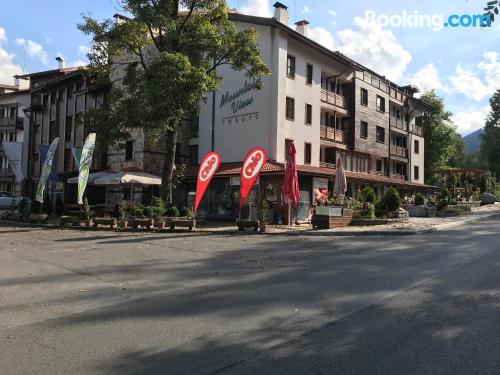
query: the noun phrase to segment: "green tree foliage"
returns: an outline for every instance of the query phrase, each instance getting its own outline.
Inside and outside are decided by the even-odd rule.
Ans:
[[[418,191],[415,195],[415,205],[419,205],[420,206],[424,205],[425,201],[424,200],[424,196],[419,192]]]
[[[458,156],[463,146],[462,137],[456,132],[456,128],[451,121],[451,112],[445,110],[443,99],[437,95],[433,90],[422,95],[421,100],[434,109],[428,115],[424,116],[423,125],[423,131],[425,139],[425,183],[435,183],[435,175],[438,170],[451,164],[452,160]]]
[[[91,120],[87,122],[100,134],[102,129],[110,141],[121,140],[126,129],[132,127],[142,128],[155,139],[165,144],[164,167],[162,173],[162,196],[167,204],[172,202],[172,182],[177,133],[184,121],[200,111],[200,102],[206,93],[217,90],[222,80],[216,68],[226,64],[235,70],[244,72],[246,77],[256,81],[256,88],[262,88],[262,77],[271,72],[260,56],[256,30],[251,28],[238,31],[228,17],[228,8],[224,0],[121,0],[121,6],[133,17],[125,22],[114,23],[111,19],[100,22],[86,15],[78,29],[92,37],[92,47],[88,56],[90,62],[88,76],[97,83],[120,82],[112,85],[107,107],[89,112]]]
[[[384,196],[383,201],[384,207],[390,211],[394,211],[400,208],[401,204],[401,199],[399,193],[396,188],[390,187]]]
[[[500,176],[500,89],[498,89],[490,100],[491,111],[487,119],[483,134],[481,136],[482,140],[481,147],[481,151],[490,170],[497,178]]]
[[[376,204],[377,202],[377,197],[374,190],[370,187],[365,187],[361,193],[361,201],[364,203],[368,202],[371,203]]]

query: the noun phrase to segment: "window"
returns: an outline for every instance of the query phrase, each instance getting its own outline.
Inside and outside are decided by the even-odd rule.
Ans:
[[[67,87],[67,96],[68,100],[72,99],[73,93],[73,86],[71,85]]]
[[[134,156],[134,142],[132,139],[131,141],[127,141],[125,145],[125,159],[126,161],[133,160]]]
[[[66,117],[65,130],[65,142],[71,142],[72,126],[72,116],[68,116]]]
[[[364,121],[361,121],[360,126],[360,137],[366,139],[368,136],[368,123]]]
[[[309,165],[311,164],[311,144],[309,143],[305,143],[304,152],[304,164]]]
[[[58,100],[59,102],[63,102],[64,100],[64,91],[65,91],[64,89],[60,89],[58,92]]]
[[[382,97],[377,95],[376,100],[376,109],[381,112],[385,112],[385,98]]]
[[[385,143],[385,128],[378,126],[377,125],[376,132],[376,141],[380,143]]]
[[[382,160],[376,160],[376,171],[378,172],[382,172]]]
[[[361,88],[361,105],[367,106],[368,104],[368,93],[367,89]]]
[[[46,106],[47,108],[48,100],[48,94],[43,94],[43,98],[42,100],[44,109]]]
[[[289,120],[294,120],[295,118],[295,101],[293,98],[287,97],[286,100],[286,118]]]
[[[419,180],[419,168],[418,166],[414,166],[414,178],[415,180]]]
[[[58,136],[58,134],[56,122],[55,120],[51,120],[49,124],[49,141],[51,142],[54,138]]]
[[[10,110],[10,115],[8,115],[12,118],[14,118],[16,113],[16,109],[15,107],[11,107]]]
[[[336,149],[334,148],[326,148],[324,154],[325,162],[335,164],[336,162]]]
[[[313,81],[313,66],[311,64],[307,64],[307,71],[306,84],[311,85],[312,85]]]
[[[193,166],[198,164],[198,145],[190,145],[190,165],[192,165]]]
[[[307,125],[311,125],[312,123],[312,105],[310,104],[306,104],[306,115],[305,122]]]
[[[414,152],[415,154],[419,154],[419,142],[418,140],[414,140]]]
[[[15,132],[11,132],[10,134],[9,132],[9,142],[15,142],[16,140],[16,134]]]
[[[50,104],[55,104],[56,100],[56,92],[52,92],[50,95]]]
[[[295,76],[295,57],[291,56],[292,55],[287,55],[287,76],[291,78],[294,78]]]

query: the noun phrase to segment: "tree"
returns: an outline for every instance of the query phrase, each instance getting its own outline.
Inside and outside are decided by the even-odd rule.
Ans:
[[[424,116],[423,123],[423,131],[425,142],[425,183],[434,183],[436,172],[440,169],[449,165],[453,158],[460,153],[463,141],[461,136],[456,132],[456,128],[451,121],[451,112],[445,110],[443,99],[437,95],[434,91],[430,91],[421,96],[421,100],[434,109],[428,115]]]
[[[86,15],[78,28],[86,34],[92,36],[92,47],[88,55],[90,64],[87,74],[94,82],[121,82],[112,85],[109,103],[101,109],[89,112],[91,126],[111,133],[110,129],[118,129],[111,134],[118,140],[126,128],[137,127],[141,128],[156,140],[165,142],[165,155],[162,176],[162,195],[167,204],[172,203],[172,184],[177,134],[185,119],[199,112],[201,100],[206,93],[217,90],[223,78],[217,72],[218,67],[228,65],[236,70],[244,72],[245,76],[254,79],[256,88],[262,88],[262,77],[271,72],[262,60],[257,42],[257,33],[252,27],[239,32],[229,19],[227,6],[224,0],[121,0],[122,6],[133,17],[123,22],[114,22],[110,20],[99,22]]]
[[[481,136],[482,143],[481,144],[481,152],[483,155],[491,172],[494,173],[497,178],[500,177],[500,88],[494,94],[490,100],[491,111],[487,119],[483,134]]]

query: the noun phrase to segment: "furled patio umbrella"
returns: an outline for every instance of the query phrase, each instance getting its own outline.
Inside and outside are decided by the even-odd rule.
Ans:
[[[291,206],[296,207],[298,200],[300,196],[296,166],[296,150],[293,142],[289,142],[287,162],[284,179],[284,190],[283,192],[284,200],[288,205],[288,225],[291,225]]]
[[[343,162],[341,158],[339,158],[337,162],[336,172],[336,176],[334,186],[333,193],[339,196],[344,196],[347,190],[347,184],[345,171],[343,166]]]

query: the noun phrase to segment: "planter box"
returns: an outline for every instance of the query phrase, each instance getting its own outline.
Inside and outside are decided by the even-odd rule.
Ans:
[[[133,221],[133,225],[135,229],[141,227],[149,229],[153,226],[153,220],[151,219],[146,219],[134,218]]]
[[[238,229],[239,231],[243,231],[247,229],[250,229],[254,231],[257,231],[259,227],[259,225],[258,221],[246,220],[238,220],[237,223]]]
[[[29,220],[30,222],[35,223],[44,223],[47,221],[48,217],[48,215],[46,214],[31,214]]]
[[[409,217],[434,217],[436,214],[436,208],[434,207],[419,206],[411,205],[405,205],[401,207],[407,211],[408,211]]]
[[[117,224],[117,222],[115,218],[94,218],[93,222],[93,226],[96,228],[100,225],[110,226],[110,228],[114,228]]]
[[[320,206],[316,207],[316,211],[312,218],[312,221],[311,221],[313,228],[317,228],[328,229],[346,227],[351,225],[353,216],[353,210],[349,208]],[[329,210],[327,215],[322,214],[326,212],[325,208]],[[318,208],[320,208],[319,213],[318,212]]]
[[[81,226],[81,223],[82,221],[80,217],[72,216],[61,216],[60,221],[60,225],[63,226]]]
[[[186,227],[191,231],[195,226],[195,220],[193,219],[180,218],[178,219],[170,219],[169,224],[170,230],[174,230],[176,226],[179,227]]]

